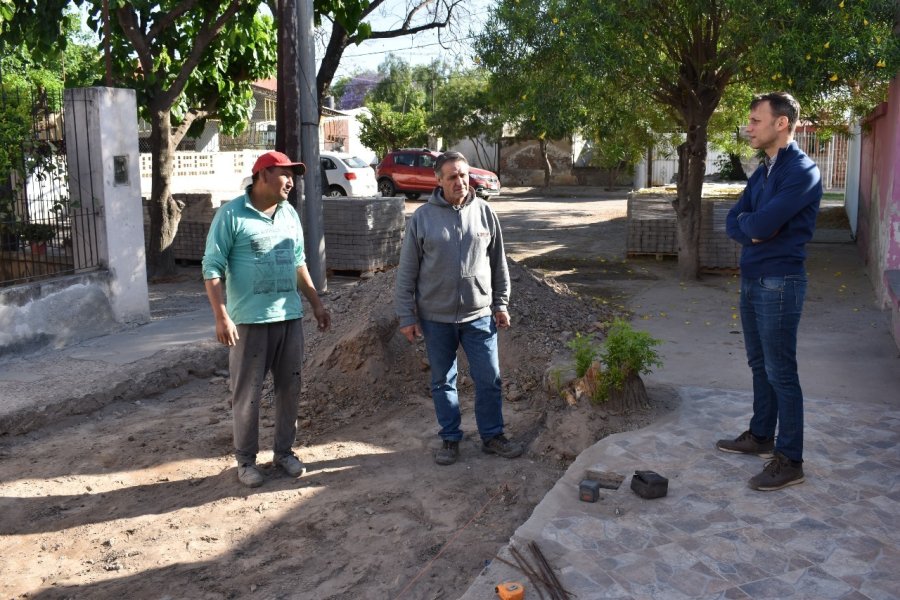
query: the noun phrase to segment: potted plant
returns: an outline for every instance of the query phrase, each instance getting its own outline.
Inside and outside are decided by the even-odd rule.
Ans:
[[[18,249],[19,243],[19,235],[17,221],[13,205],[13,199],[10,186],[6,185],[0,185],[0,250],[7,251],[14,251]]]
[[[52,225],[44,223],[39,223],[30,222],[20,224],[19,229],[19,235],[30,244],[32,253],[40,255],[46,254],[46,243],[52,239],[56,234],[56,228]]]

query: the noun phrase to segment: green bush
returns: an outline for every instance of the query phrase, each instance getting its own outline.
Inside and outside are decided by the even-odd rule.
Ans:
[[[604,364],[597,389],[596,400],[606,400],[612,391],[620,391],[630,376],[646,374],[652,371],[652,367],[662,366],[658,353],[653,348],[662,342],[652,337],[648,333],[634,330],[628,322],[617,318],[610,328],[599,354],[600,361]]]
[[[598,354],[598,351],[590,336],[584,336],[577,332],[575,337],[567,343],[568,348],[572,350],[574,354],[576,375],[583,378]]]

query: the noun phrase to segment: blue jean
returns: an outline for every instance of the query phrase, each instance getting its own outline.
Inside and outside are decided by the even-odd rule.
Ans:
[[[803,448],[803,396],[799,381],[796,356],[797,335],[807,284],[806,274],[751,279],[742,277],[740,308],[746,352],[752,373],[753,391],[753,413],[749,430],[757,437],[771,438],[779,427],[774,449],[794,461],[801,461]]]
[[[444,440],[455,441],[462,440],[461,419],[457,387],[457,350],[461,344],[468,360],[470,373],[475,386],[475,417],[480,437],[485,441],[503,433],[502,400],[502,383],[500,378],[496,323],[491,315],[464,323],[446,323],[424,320],[420,321],[431,369],[431,390],[438,423],[441,428],[438,435]]]

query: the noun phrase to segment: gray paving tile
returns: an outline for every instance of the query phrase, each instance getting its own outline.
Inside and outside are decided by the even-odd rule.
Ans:
[[[865,600],[865,596],[842,581],[829,575],[816,566],[810,568],[793,571],[778,577],[748,583],[739,587],[755,600]]]
[[[535,511],[535,517],[516,531],[517,544],[536,538],[560,570],[563,583],[579,590],[579,598],[621,598],[678,600],[682,598],[855,600],[900,598],[900,440],[900,411],[876,403],[838,403],[814,399],[807,401],[805,483],[767,494],[748,489],[747,480],[761,470],[766,462],[758,457],[722,453],[714,450],[715,439],[738,435],[747,428],[752,402],[751,393],[681,387],[682,406],[673,416],[644,429],[605,438],[583,453]],[[600,503],[577,502],[577,483],[587,467],[626,475],[620,490],[603,490]],[[635,469],[653,469],[670,479],[667,497],[644,501],[628,488]],[[478,579],[464,598],[479,598]]]

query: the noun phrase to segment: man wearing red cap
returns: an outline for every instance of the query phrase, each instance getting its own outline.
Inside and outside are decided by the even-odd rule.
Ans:
[[[252,182],[243,195],[224,205],[217,211],[208,234],[202,267],[207,294],[215,317],[217,339],[228,347],[232,394],[234,442],[239,481],[249,487],[261,486],[265,478],[255,465],[259,446],[259,410],[265,376],[270,370],[273,377],[275,401],[274,464],[292,477],[300,477],[306,470],[292,450],[296,434],[297,405],[301,386],[300,366],[303,348],[302,305],[298,288],[310,303],[320,331],[329,329],[330,317],[319,298],[306,267],[301,223],[295,209],[286,201],[296,176],[305,173],[305,166],[274,150],[259,157],[252,169]]]

